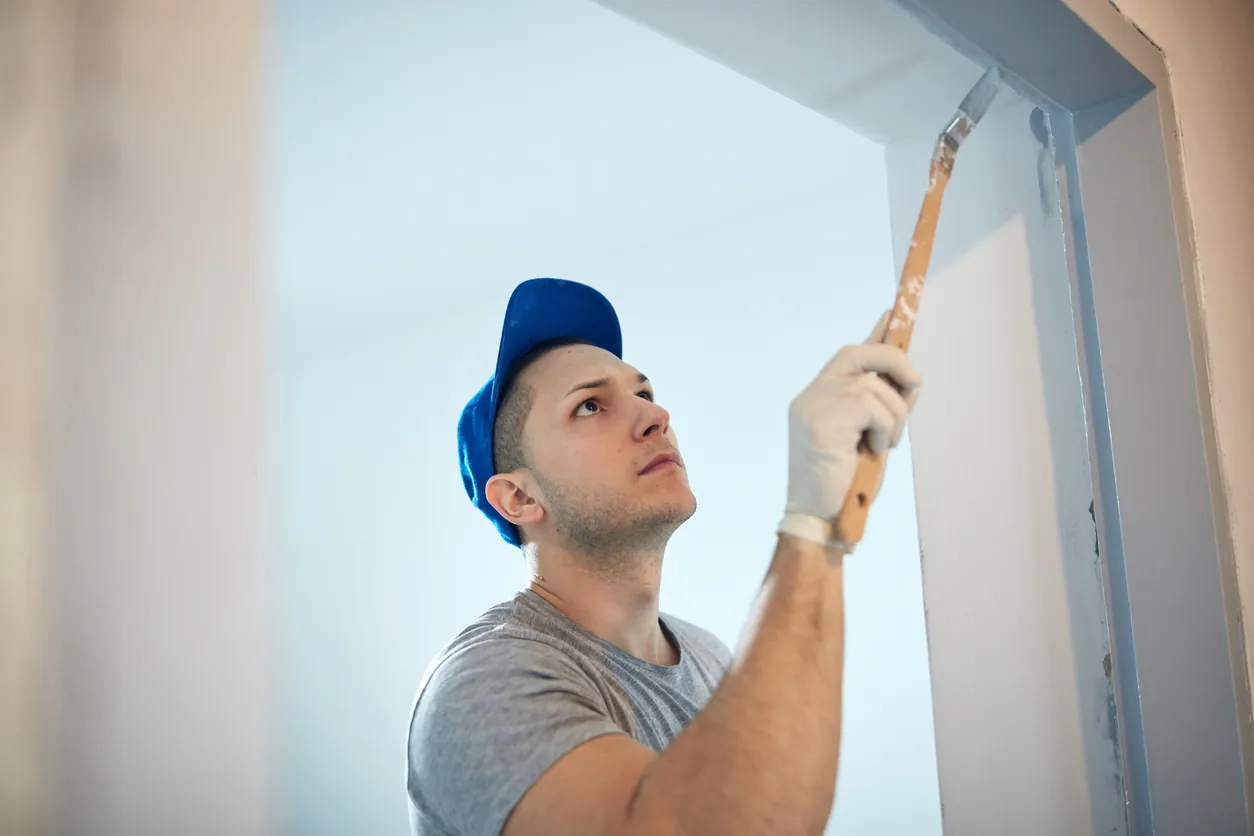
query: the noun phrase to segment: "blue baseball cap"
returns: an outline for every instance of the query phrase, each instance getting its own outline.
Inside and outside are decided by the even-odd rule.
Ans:
[[[597,346],[622,358],[621,331],[617,315],[607,298],[591,287],[577,282],[553,278],[537,278],[523,282],[515,288],[507,304],[494,375],[469,399],[458,422],[458,441],[461,473],[465,489],[473,504],[487,516],[507,542],[516,546],[521,546],[518,530],[492,507],[485,494],[486,483],[495,473],[493,444],[494,426],[499,403],[520,359],[537,346],[555,340],[575,340]]]

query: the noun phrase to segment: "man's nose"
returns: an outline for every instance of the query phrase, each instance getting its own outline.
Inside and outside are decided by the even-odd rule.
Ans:
[[[669,427],[670,419],[668,411],[653,401],[640,398],[640,411],[636,423],[636,435],[638,439],[642,440],[665,435]]]

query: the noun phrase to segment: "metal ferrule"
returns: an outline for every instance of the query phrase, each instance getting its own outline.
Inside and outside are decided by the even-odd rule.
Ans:
[[[964,139],[971,133],[976,124],[963,112],[959,111],[944,131],[940,134],[933,158],[947,173],[952,173],[957,152]]]

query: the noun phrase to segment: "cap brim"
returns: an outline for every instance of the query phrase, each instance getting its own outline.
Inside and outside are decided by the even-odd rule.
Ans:
[[[524,282],[515,289],[507,305],[494,377],[491,410],[493,420],[504,387],[518,360],[538,345],[552,340],[571,339],[589,343],[604,349],[622,358],[622,338],[618,317],[608,299],[596,290],[586,285],[562,279],[540,278]]]

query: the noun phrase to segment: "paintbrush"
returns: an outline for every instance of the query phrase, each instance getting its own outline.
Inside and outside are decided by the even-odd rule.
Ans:
[[[882,341],[906,351],[909,345],[932,250],[943,194],[949,182],[959,148],[986,112],[997,93],[1000,77],[998,67],[988,69],[959,105],[957,112],[940,134],[931,160],[928,185],[906,258],[891,315]],[[842,545],[844,553],[851,553],[862,538],[870,505],[880,485],[886,454],[873,454],[864,442],[859,448],[859,461],[851,487],[834,525],[834,536]]]

